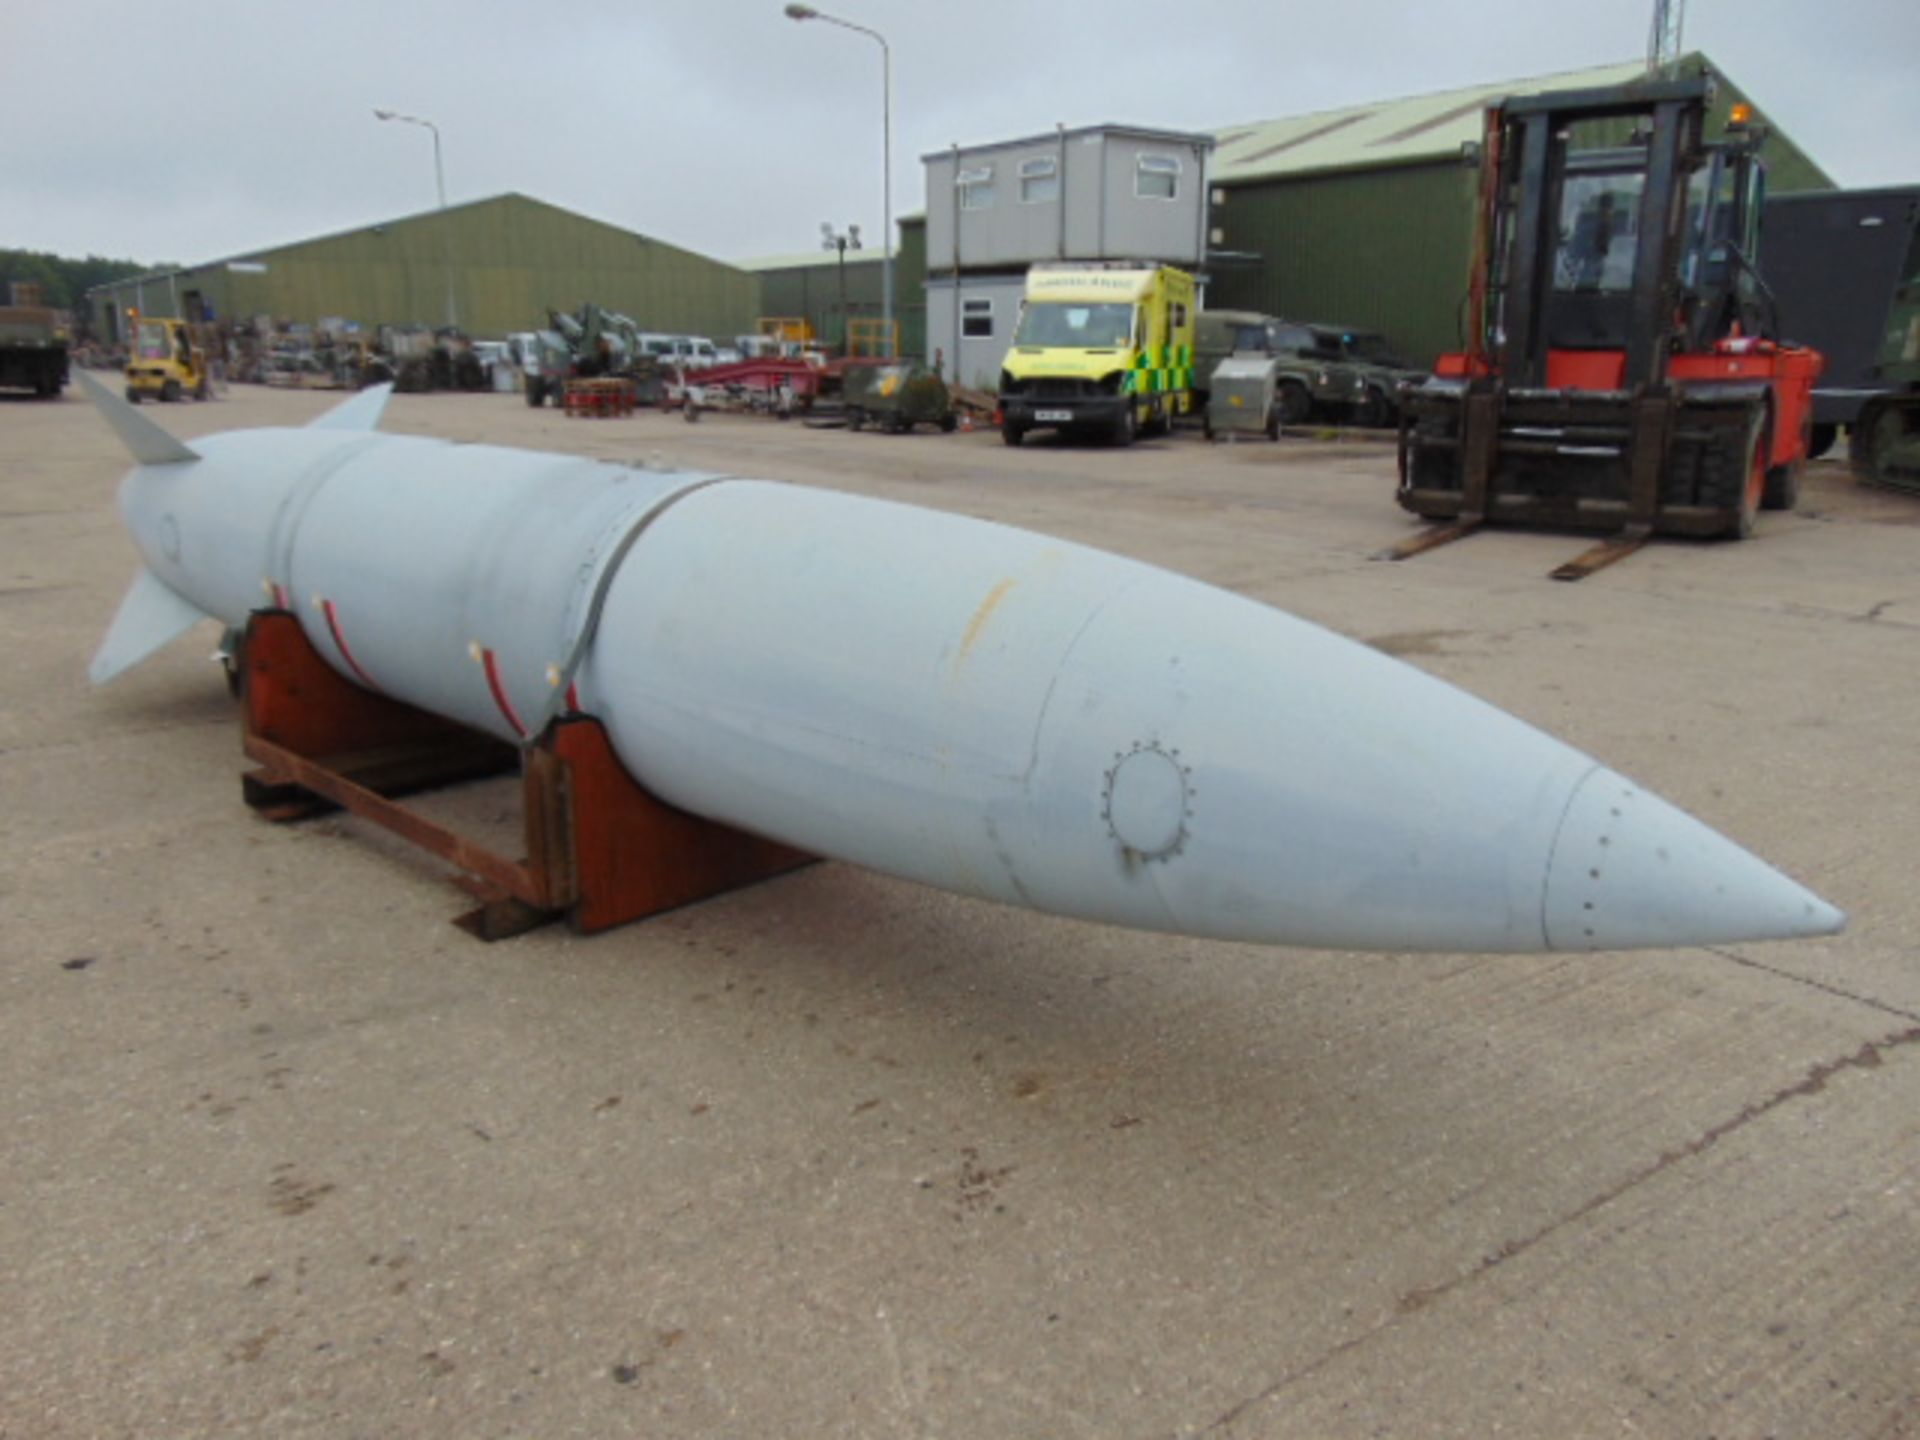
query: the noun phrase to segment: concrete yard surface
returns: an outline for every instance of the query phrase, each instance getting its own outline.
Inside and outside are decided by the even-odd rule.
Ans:
[[[1634,1436],[1800,1440],[1920,1436],[1920,499],[1862,490],[1834,463],[1812,466],[1798,512],[1764,515],[1751,543],[1658,544],[1578,585],[1545,578],[1582,537],[1497,531],[1395,566],[1367,558],[1413,528],[1392,502],[1392,447],[1309,436],[1213,447],[1186,433],[1120,451],[972,433],[894,437],[735,417],[570,420],[501,395],[396,397],[386,428],[825,485],[1019,524],[1191,573],[1377,645],[1541,726],[1649,785],[1851,912],[1846,933],[1816,942],[1588,957],[1353,956],[1176,940],[999,909],[831,862],[592,939],[554,927],[488,947],[448,924],[464,903],[442,867],[351,818],[271,826],[240,804],[237,719],[204,627],[110,687],[89,689],[85,666],[136,566],[112,500],[127,458],[84,400],[0,403],[0,638],[0,915],[0,1440],[160,1437],[1242,1437]],[[147,410],[179,435],[307,420],[341,397],[240,388],[212,403]],[[498,781],[431,801],[491,834],[510,833],[518,792]]]

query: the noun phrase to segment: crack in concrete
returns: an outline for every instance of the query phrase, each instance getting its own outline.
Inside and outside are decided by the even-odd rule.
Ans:
[[[1889,1050],[1920,1042],[1920,1023],[1874,1040],[1868,1040],[1852,1053],[1812,1066],[1800,1080],[1748,1105],[1677,1148],[1668,1150],[1579,1206],[1522,1237],[1508,1241],[1469,1268],[1438,1284],[1413,1289],[1400,1297],[1391,1316],[1340,1343],[1227,1409],[1199,1433],[1212,1433],[1230,1426],[1251,1410],[1421,1310],[1532,1249],[1562,1229],[1580,1221],[1678,1163],[1704,1153],[1725,1138],[1790,1101],[1819,1093],[1833,1077],[1851,1069],[1870,1070],[1879,1068]]]
[[[1708,945],[1709,952],[1740,965],[1817,990],[1838,998],[1846,999],[1898,1018],[1920,1022],[1920,1012],[1911,1011],[1822,981],[1771,966],[1734,951]]]

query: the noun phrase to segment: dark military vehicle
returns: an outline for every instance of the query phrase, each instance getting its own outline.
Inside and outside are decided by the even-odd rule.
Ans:
[[[1296,425],[1315,419],[1344,419],[1364,392],[1353,369],[1340,360],[1338,332],[1299,324],[1252,311],[1203,311],[1197,316],[1195,346],[1195,391],[1205,402],[1214,368],[1232,354],[1269,356],[1278,360],[1275,397],[1281,423]]]

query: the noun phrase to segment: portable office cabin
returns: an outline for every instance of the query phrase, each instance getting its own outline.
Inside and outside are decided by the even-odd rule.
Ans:
[[[1020,269],[1047,260],[1142,260],[1198,268],[1206,253],[1206,166],[1213,139],[1206,135],[1108,125],[1056,131],[1046,135],[936,152],[923,156],[927,188],[926,263],[929,274]]]
[[[1478,160],[1469,149],[1482,138],[1484,110],[1507,96],[1632,83],[1646,74],[1642,61],[1503,82],[1232,127],[1216,133],[1213,158],[1209,306],[1257,310],[1297,320],[1331,322],[1380,331],[1416,366],[1427,367],[1439,353],[1460,346],[1471,247]],[[1772,193],[1832,188],[1831,178],[1755,105],[1755,121],[1771,130],[1764,150]],[[1716,68],[1719,83],[1708,127],[1709,139],[1721,132],[1734,102],[1754,102]],[[1678,62],[1686,73],[1713,68],[1706,56],[1693,52]]]
[[[903,248],[914,251],[925,287],[925,355],[949,380],[992,391],[1016,321],[1029,266],[1059,260],[1164,263],[1198,271],[1207,253],[1207,164],[1213,141],[1203,134],[1103,124],[923,155],[927,190],[927,213],[903,225]]]
[[[930,278],[925,283],[926,306],[927,362],[939,369],[946,380],[992,393],[997,390],[1001,363],[1009,348],[1025,290],[1025,270],[1011,274],[948,274]]]

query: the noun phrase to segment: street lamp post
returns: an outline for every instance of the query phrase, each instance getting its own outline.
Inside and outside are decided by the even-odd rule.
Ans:
[[[826,13],[806,4],[790,3],[783,8],[785,15],[796,22],[818,20],[868,36],[880,44],[883,60],[883,325],[885,332],[884,344],[889,358],[894,352],[893,228],[891,221],[891,73],[890,50],[884,37],[877,31]]]
[[[437,125],[428,120],[385,109],[374,109],[377,120],[405,123],[427,128],[432,133],[438,199],[442,222],[443,254],[445,268],[447,325],[450,330],[458,330],[450,228],[446,213],[447,206],[442,159],[441,138]]]
[[[846,287],[845,257],[848,249],[859,250],[860,242],[859,226],[850,224],[844,232],[835,231],[830,222],[823,222],[821,227],[823,239],[823,248],[836,251],[838,256],[839,306],[841,321],[840,345],[843,357],[852,355],[849,337],[848,305]]]

